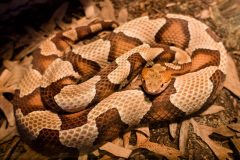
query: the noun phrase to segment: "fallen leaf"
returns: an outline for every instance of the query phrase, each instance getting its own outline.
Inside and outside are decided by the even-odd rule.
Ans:
[[[49,157],[44,156],[31,149],[28,145],[25,144],[23,145],[25,150],[26,150],[26,152],[19,154],[21,155],[17,158],[20,160],[49,160]]]
[[[11,141],[9,146],[8,149],[4,152],[4,156],[1,158],[4,160],[10,159],[13,152],[16,147],[20,141],[20,138],[15,136]]]
[[[144,136],[150,137],[150,132],[149,127],[138,127],[140,128],[136,128],[135,130],[144,134],[146,135]]]
[[[82,155],[80,155],[78,156],[78,160],[88,160],[88,155],[86,154]]]
[[[199,16],[201,19],[205,19],[210,18],[210,13],[208,9],[205,9],[201,11],[199,15]]]
[[[172,160],[176,160],[180,159],[178,157],[182,155],[180,151],[174,148],[168,147],[164,145],[152,142],[151,142],[148,140],[138,146],[139,148],[143,148],[148,149],[148,150],[153,152],[159,155],[165,156],[168,159]]]
[[[104,155],[99,159],[102,160],[112,160],[114,158],[106,154]]]
[[[4,96],[0,94],[0,108],[3,112],[5,116],[10,127],[16,126],[15,125],[15,120],[13,107],[12,103],[10,103],[7,99],[6,100]]]
[[[129,142],[131,135],[131,131],[129,131],[123,135],[123,145],[125,148],[129,148]]]
[[[240,132],[240,123],[234,123],[232,124],[228,124],[227,126],[233,130],[239,132]]]
[[[13,93],[17,87],[16,86],[16,82],[12,82],[11,76],[12,78],[12,73],[7,69],[6,69],[1,73],[0,78],[0,93],[4,93],[5,92],[9,93]]]
[[[194,134],[195,133],[210,147],[213,152],[217,157],[217,158],[222,160],[223,159],[232,159],[229,155],[229,153],[232,153],[232,150],[229,149],[221,146],[221,145],[216,143],[212,140],[209,137],[209,135],[213,133],[214,128],[204,125],[202,125],[198,124],[193,118],[190,120],[194,130]]]
[[[141,132],[136,132],[137,141],[136,145],[137,149],[139,146],[147,141],[148,141],[148,139],[150,138],[146,137],[146,135]]]
[[[205,111],[200,114],[201,115],[203,116],[211,114],[215,114],[221,111],[225,110],[226,109],[222,106],[216,105],[212,105],[205,110]]]
[[[169,123],[169,127],[170,135],[175,139],[176,138],[177,130],[177,128],[178,124],[176,123],[171,123],[170,125]]]
[[[184,154],[185,152],[185,150],[187,145],[188,137],[189,129],[190,121],[188,120],[186,120],[181,123],[181,124],[179,136],[179,148],[181,153]]]
[[[68,8],[69,2],[67,2],[63,3],[60,7],[57,8],[53,14],[50,19],[46,24],[41,26],[41,29],[47,33],[48,33],[54,30],[56,26],[57,23],[61,21],[62,21],[63,18],[66,13],[66,12]]]
[[[109,0],[103,0],[105,1],[100,3],[101,9],[100,16],[103,18],[101,19],[112,20],[116,20],[115,17],[113,5],[111,1]]]
[[[238,75],[237,69],[233,60],[232,57],[231,58],[228,54],[228,67],[226,79],[224,83],[224,87],[231,91],[234,94],[240,98],[240,83]]]
[[[96,156],[99,156],[100,154],[98,149],[95,150],[91,153]]]
[[[240,151],[240,138],[231,138],[231,141],[238,153],[239,155]]]
[[[121,8],[118,14],[117,22],[120,24],[123,24],[127,22],[128,18],[128,10],[125,8]]]
[[[220,127],[213,129],[213,133],[215,133],[221,135],[225,137],[232,137],[236,135],[234,131],[233,131],[226,126],[220,126]]]
[[[84,0],[80,0],[80,1],[83,6],[84,12],[85,12],[85,16],[90,19],[94,17],[98,17],[97,16],[99,13],[100,12],[98,8],[97,10],[96,4],[91,0],[86,0],[88,1]]]
[[[98,149],[106,151],[114,155],[115,156],[119,157],[128,158],[132,152],[132,150],[124,148],[110,142],[107,142]]]
[[[6,68],[5,71],[1,74],[0,79],[1,79],[0,84],[0,91],[1,93],[6,92],[14,93],[14,91],[18,88],[18,84],[22,78],[25,72],[26,72],[30,65],[32,60],[32,58],[31,56],[23,59],[23,61],[9,61],[7,60],[3,62],[3,64]]]
[[[7,126],[7,122],[8,121],[4,120],[0,128],[0,144],[10,140],[15,136],[18,135],[17,129],[15,125],[13,126]]]
[[[123,147],[123,139],[119,137],[117,138],[115,138],[112,142],[113,144]]]
[[[19,52],[15,58],[15,59],[19,60],[23,58],[24,57],[25,57],[31,53],[38,48],[41,42],[42,41],[46,39],[47,38],[41,38],[43,39],[39,39],[39,40],[34,42],[34,43],[29,44],[29,45]]]

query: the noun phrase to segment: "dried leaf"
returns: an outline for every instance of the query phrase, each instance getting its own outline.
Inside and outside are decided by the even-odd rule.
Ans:
[[[194,130],[194,134],[195,133],[210,147],[213,152],[217,157],[219,159],[233,159],[227,154],[232,152],[230,149],[223,147],[219,144],[215,143],[214,141],[209,138],[209,135],[213,133],[214,128],[207,126],[198,124],[195,120],[192,119],[190,120]]]
[[[144,134],[146,135],[144,136],[150,137],[150,132],[149,127],[138,127],[140,128],[136,128],[135,130]]]
[[[0,144],[10,140],[15,136],[18,135],[17,129],[15,125],[13,126],[7,126],[7,122],[8,121],[4,120],[0,128]]]
[[[19,52],[15,58],[16,59],[20,60],[21,59],[24,57],[25,57],[31,53],[38,48],[41,42],[42,40],[43,42],[43,38],[41,39],[38,40],[40,41],[34,41],[36,42],[32,43],[25,48]]]
[[[226,126],[223,126],[213,129],[213,133],[215,133],[221,135],[225,137],[232,137],[236,135],[235,132],[230,129]]]
[[[235,131],[240,132],[240,123],[233,123],[235,124],[231,124],[227,125],[228,127]]]
[[[0,108],[3,112],[5,116],[10,127],[16,126],[15,125],[15,119],[14,114],[13,107],[12,103],[11,103],[6,99],[5,98],[3,95],[0,95]]]
[[[78,156],[78,160],[88,160],[88,155],[86,154],[82,155],[80,155]]]
[[[113,5],[111,1],[109,0],[103,0],[105,1],[100,3],[101,8],[101,12],[100,15],[102,18],[103,19],[112,20],[116,20],[115,18]]]
[[[183,154],[185,153],[186,145],[187,147],[188,136],[190,121],[188,120],[186,120],[182,122],[179,135],[179,148],[181,153]]]
[[[178,124],[176,123],[171,123],[170,125],[169,123],[169,127],[170,135],[174,138],[176,138],[177,130],[177,128]]]
[[[24,148],[26,149],[26,152],[22,153],[18,158],[20,160],[48,160],[49,158],[38,153],[33,150],[27,145],[24,144]]]
[[[123,147],[123,139],[119,137],[117,138],[115,138],[112,142],[113,144]]]
[[[68,8],[69,2],[66,2],[64,3],[59,7],[57,9],[53,14],[49,21],[45,24],[46,25],[41,26],[41,29],[47,33],[53,31],[56,26],[57,23],[62,21],[63,18]]]
[[[237,69],[234,62],[232,58],[228,55],[228,67],[226,79],[224,83],[224,87],[231,91],[234,94],[240,98],[240,83],[238,75]]]
[[[99,156],[100,154],[98,149],[95,150],[91,153],[96,156]]]
[[[11,143],[7,150],[5,152],[3,157],[1,158],[4,160],[10,159],[11,155],[12,155],[12,153],[17,145],[20,141],[20,138],[18,137],[14,137],[10,143]]]
[[[210,13],[208,9],[205,9],[201,11],[199,15],[199,16],[201,19],[205,19],[210,18]]]
[[[137,140],[137,141],[136,145],[138,149],[138,146],[146,142],[147,140],[148,142],[148,137],[145,136],[147,135],[145,135],[141,132],[136,132]]]
[[[84,0],[80,0],[80,1],[83,6],[84,12],[85,12],[85,16],[90,19],[94,17],[98,17],[97,16],[99,13],[100,12],[98,8],[97,8],[95,3],[91,0],[86,0],[88,1]]]
[[[118,157],[128,158],[132,152],[132,150],[124,148],[110,142],[108,142],[106,143],[98,149],[104,150]]]
[[[222,111],[226,109],[222,106],[216,105],[212,105],[203,112],[200,114],[203,116],[211,114],[215,114],[221,111]]]
[[[174,160],[178,160],[178,157],[182,155],[180,151],[174,148],[168,147],[164,145],[156,143],[151,142],[148,140],[142,144],[141,143],[138,147],[140,148],[144,148],[149,150],[159,155],[165,156],[167,159]]]
[[[131,131],[128,132],[123,135],[123,145],[125,148],[129,148],[129,142],[131,135]]]
[[[12,74],[9,70],[5,69],[2,73],[0,77],[0,93],[8,92],[9,93],[13,93],[17,87],[16,87],[15,83],[11,83],[11,80]]]
[[[117,21],[119,24],[123,24],[127,22],[128,16],[128,12],[126,8],[122,8],[119,12],[118,14],[118,18]]]
[[[99,159],[101,160],[112,160],[114,158],[106,154],[104,155],[102,155],[104,156]]]
[[[231,141],[238,153],[240,153],[240,138],[232,138]]]
[[[17,88],[17,86],[19,82],[22,78],[26,70],[27,70],[31,63],[32,59],[32,57],[26,57],[22,62],[16,61],[4,61],[3,63],[6,68],[7,68],[2,74],[0,77],[1,81],[0,82],[0,92],[8,92],[13,93]]]

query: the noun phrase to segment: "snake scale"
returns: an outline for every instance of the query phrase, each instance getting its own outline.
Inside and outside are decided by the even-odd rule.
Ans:
[[[81,26],[60,32],[43,42],[32,54],[33,58],[32,63],[21,80],[13,101],[18,129],[22,139],[29,145],[44,154],[59,155],[71,154],[72,156],[88,152],[105,143],[112,140],[128,129],[138,126],[164,121],[175,121],[197,112],[212,103],[221,89],[226,75],[227,52],[219,38],[210,28],[201,22],[191,17],[177,14],[168,14],[163,17],[155,19],[144,17],[137,18],[120,26],[112,21],[104,21],[93,22],[86,26]],[[77,46],[76,42],[95,34],[103,30],[114,30],[104,37],[85,45]],[[124,87],[140,73],[142,77],[142,88],[125,90]],[[191,59],[185,63],[175,63],[176,55],[182,52],[187,53]],[[156,64],[145,67],[152,62]]]

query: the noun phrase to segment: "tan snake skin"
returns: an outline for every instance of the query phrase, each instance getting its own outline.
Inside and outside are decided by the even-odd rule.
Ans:
[[[94,22],[86,26],[82,26],[59,33],[45,41],[40,46],[33,54],[33,62],[21,80],[13,102],[15,109],[15,115],[19,131],[23,140],[39,152],[58,156],[67,155],[76,156],[80,153],[86,153],[107,142],[112,140],[131,127],[164,121],[174,121],[197,112],[212,103],[221,89],[226,73],[227,53],[221,41],[210,28],[196,19],[186,16],[174,14],[167,14],[164,18],[150,19],[146,17],[140,17],[118,27],[115,22],[107,21]],[[145,80],[145,90],[129,90],[119,91],[123,84],[127,84],[140,73],[147,63],[153,61],[159,64],[166,70],[162,73],[171,77],[169,81],[166,80],[166,84],[162,93],[157,93],[151,96],[147,93],[154,92],[147,88],[153,84],[152,80]],[[100,31],[115,28],[110,34],[89,44],[72,48],[72,44],[88,36],[93,35]],[[170,46],[174,46],[188,53],[191,58],[191,62],[180,64],[172,63],[177,52]],[[153,69],[142,71],[143,79],[155,74]],[[157,86],[161,83],[154,82]]]

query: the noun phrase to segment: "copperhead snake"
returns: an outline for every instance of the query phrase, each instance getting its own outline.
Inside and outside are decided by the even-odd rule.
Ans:
[[[46,154],[57,155],[86,153],[107,142],[112,140],[125,130],[134,127],[164,121],[175,121],[197,112],[212,103],[221,89],[226,75],[227,52],[217,35],[207,26],[201,22],[188,16],[173,14],[168,14],[164,17],[153,19],[143,17],[137,18],[118,27],[117,23],[110,21],[93,22],[86,26],[81,26],[58,33],[41,44],[38,49],[33,52],[33,61],[21,80],[13,101],[18,129],[22,139],[28,144],[40,152]],[[103,30],[110,30],[114,29],[111,33],[102,38],[81,46],[73,45],[78,41]],[[142,89],[120,90],[140,73],[142,77]],[[174,48],[181,50],[191,56],[191,61],[181,64],[172,62],[178,53]],[[155,62],[153,66],[144,67],[150,62]]]

